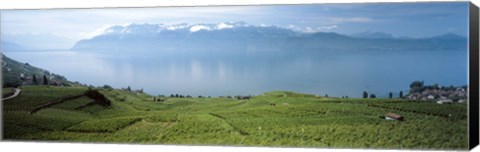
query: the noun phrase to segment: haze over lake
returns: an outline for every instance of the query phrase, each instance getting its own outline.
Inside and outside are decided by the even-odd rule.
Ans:
[[[465,50],[444,50],[435,52],[418,50],[419,51],[360,51],[347,53],[335,52],[320,54],[271,54],[215,57],[207,54],[203,56],[146,54],[99,52],[54,51],[50,52],[3,52],[8,56],[21,62],[25,62],[65,76],[70,80],[97,86],[108,84],[117,88],[125,88],[130,85],[133,89],[143,89],[148,93],[155,95],[161,94],[166,95],[175,94],[212,96],[231,95],[255,95],[274,90],[285,90],[322,95],[360,97],[363,91],[376,94],[380,96],[386,96],[391,90],[397,97],[400,90],[406,91],[413,80],[424,80],[426,84],[434,84],[459,86],[467,84],[467,54]]]

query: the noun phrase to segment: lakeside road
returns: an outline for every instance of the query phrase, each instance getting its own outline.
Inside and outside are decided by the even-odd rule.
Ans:
[[[22,89],[17,88],[13,89],[15,90],[14,94],[8,97],[2,99],[2,100],[6,100],[11,99],[16,97],[20,94],[21,90]]]

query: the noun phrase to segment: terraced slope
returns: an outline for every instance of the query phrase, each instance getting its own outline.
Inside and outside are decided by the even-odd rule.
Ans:
[[[6,140],[38,140],[59,141],[170,144],[267,146],[335,147],[370,148],[458,149],[467,149],[467,105],[463,103],[438,105],[432,102],[417,102],[394,99],[345,99],[323,98],[312,95],[281,91],[270,92],[245,100],[240,100],[225,98],[174,98],[166,97],[164,102],[154,101],[150,95],[119,90],[99,90],[112,103],[108,106],[103,106],[86,96],[71,99],[45,108],[35,113],[27,113],[32,109],[49,101],[84,93],[88,88],[76,87],[55,87],[33,86],[22,88],[26,90],[17,99],[4,103],[4,131]],[[405,117],[405,121],[389,121],[378,117],[388,112],[396,113]]]

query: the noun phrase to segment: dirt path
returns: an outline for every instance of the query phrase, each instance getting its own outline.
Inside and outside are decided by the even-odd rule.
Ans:
[[[17,88],[13,89],[15,90],[14,94],[8,97],[2,99],[5,100],[3,101],[17,97],[19,95],[21,91],[21,89]]]

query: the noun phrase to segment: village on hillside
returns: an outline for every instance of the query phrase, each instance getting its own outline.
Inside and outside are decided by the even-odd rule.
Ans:
[[[411,100],[426,101],[435,101],[439,104],[451,103],[455,102],[462,103],[467,101],[468,97],[468,88],[465,84],[465,86],[451,86],[447,87],[443,86],[439,86],[438,84],[428,86],[424,86],[423,81],[415,81],[411,83],[410,87],[410,91],[406,98]]]

